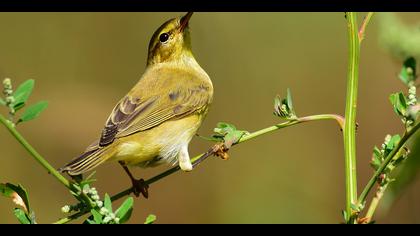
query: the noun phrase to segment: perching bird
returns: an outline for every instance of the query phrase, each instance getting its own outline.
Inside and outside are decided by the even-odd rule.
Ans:
[[[188,23],[193,13],[189,13],[184,16],[169,20],[156,30],[149,43],[147,65],[144,73],[136,85],[118,103],[112,111],[98,140],[89,146],[84,153],[60,169],[72,176],[82,174],[95,168],[105,162],[119,161],[129,175],[134,187],[139,186],[140,180],[136,180],[129,172],[127,166],[151,167],[164,163],[179,163],[180,168],[185,171],[192,171],[192,166],[188,150],[189,143],[199,128],[207,113],[213,97],[213,86],[209,77],[196,61],[191,50],[191,42]],[[136,196],[141,192],[147,197],[147,190],[137,188]]]

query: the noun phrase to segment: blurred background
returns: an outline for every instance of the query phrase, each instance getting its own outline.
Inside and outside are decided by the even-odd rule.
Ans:
[[[166,20],[184,13],[0,13],[0,79],[10,77],[15,85],[31,78],[36,80],[36,86],[30,102],[47,99],[51,105],[37,120],[22,124],[19,129],[32,145],[55,167],[59,168],[83,151],[100,133],[106,119],[115,104],[137,82],[145,68],[148,42],[154,31]],[[217,122],[222,121],[235,124],[238,129],[253,131],[281,122],[273,114],[273,100],[276,94],[284,95],[287,88],[291,88],[295,109],[300,116],[324,113],[344,114],[345,104],[347,64],[347,34],[344,13],[195,13],[190,23],[193,47],[196,58],[212,79],[215,89],[214,103],[199,133],[210,137]],[[344,164],[342,135],[334,121],[318,121],[281,130],[231,148],[229,161],[211,158],[189,173],[177,173],[150,186],[150,199],[135,198],[135,207],[130,223],[143,223],[148,213],[157,215],[157,223],[335,223],[342,222],[341,210],[345,208]],[[407,50],[419,53],[420,13],[376,14],[368,27],[361,54],[357,143],[359,192],[373,173],[369,164],[373,147],[382,145],[386,134],[403,133],[403,126],[393,111],[388,99],[391,93],[407,90],[397,77]],[[4,128],[0,126],[0,182],[22,183],[29,191],[32,206],[40,223],[53,222],[64,216],[59,209],[64,205],[76,202],[67,190],[43,170],[9,134]],[[396,189],[375,216],[378,223],[420,223],[420,180],[409,176],[400,194]],[[130,186],[129,180],[118,164],[112,163],[97,168],[95,185],[101,195],[105,193],[114,194]],[[12,211],[14,205],[9,199],[0,198],[0,223],[17,223]],[[190,145],[190,154],[194,156],[208,149],[212,143],[196,137]],[[136,177],[148,178],[168,168],[164,166],[152,169],[134,169]]]

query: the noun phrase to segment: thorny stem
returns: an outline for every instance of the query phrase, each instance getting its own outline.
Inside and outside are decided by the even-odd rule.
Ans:
[[[352,205],[356,203],[357,199],[356,152],[356,118],[357,104],[358,82],[359,55],[360,51],[360,47],[357,24],[357,14],[353,12],[347,12],[346,17],[348,24],[349,57],[348,72],[347,94],[345,115],[346,119],[344,130],[345,167],[346,185],[346,208],[347,215],[346,223],[353,223],[355,222],[350,222],[353,214]]]
[[[38,163],[46,169],[48,173],[52,175],[62,184],[70,190],[77,193],[80,190],[74,186],[71,182],[62,175],[43,158],[26,140],[15,128],[13,123],[1,115],[0,116],[0,121],[7,129],[12,135],[30,154]],[[83,200],[88,206],[92,207],[93,203],[89,197],[82,193],[80,195]]]
[[[241,138],[235,145],[254,139],[262,135],[291,126],[311,121],[324,120],[336,120],[342,131],[344,124],[344,119],[342,116],[334,114],[322,114],[320,115],[315,115],[303,117],[299,118],[268,127],[246,135]],[[145,181],[146,185],[150,185],[170,175],[175,173],[181,169],[177,166],[172,168]],[[83,212],[78,212],[68,217],[61,219],[54,223],[59,224],[64,224],[69,222],[83,215],[88,213],[89,211]],[[131,194],[135,190],[131,187],[118,193],[111,197],[111,201],[115,201],[126,196]],[[194,165],[202,161],[202,158],[208,153],[203,153],[198,155],[191,159],[192,164]]]

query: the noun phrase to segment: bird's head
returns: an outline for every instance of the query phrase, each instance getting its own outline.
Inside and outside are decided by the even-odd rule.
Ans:
[[[172,19],[166,22],[156,30],[151,39],[149,44],[147,65],[155,64],[165,62],[169,62],[179,60],[181,60],[183,56],[192,56],[191,47],[191,42],[188,24],[191,17],[193,13],[189,12],[184,16]]]

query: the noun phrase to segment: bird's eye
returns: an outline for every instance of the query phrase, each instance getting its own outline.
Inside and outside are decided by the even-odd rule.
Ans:
[[[167,41],[169,38],[169,34],[167,33],[162,33],[159,38],[160,42],[162,42],[162,43]]]

